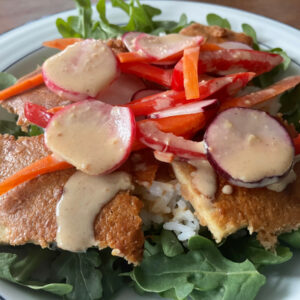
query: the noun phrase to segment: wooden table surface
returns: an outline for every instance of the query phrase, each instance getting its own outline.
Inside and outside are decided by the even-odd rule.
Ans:
[[[74,2],[71,0],[53,0],[49,1],[41,0],[28,0],[24,1],[16,0],[0,0],[0,33],[2,33],[36,19],[52,14],[69,9],[74,8]],[[266,16],[300,29],[300,0],[223,0],[208,0],[204,1],[194,1],[197,2],[204,2],[224,5],[241,9]]]

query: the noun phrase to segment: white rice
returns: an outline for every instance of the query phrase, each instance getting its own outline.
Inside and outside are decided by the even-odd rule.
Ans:
[[[163,228],[174,232],[180,241],[185,242],[191,237],[197,234],[200,228],[199,222],[193,213],[193,209],[189,203],[181,197],[180,186],[175,179],[174,181],[166,182],[153,181],[153,182],[149,189],[142,187],[136,192],[144,201],[144,207],[141,212],[141,215],[145,228],[149,228],[152,224],[163,224]]]

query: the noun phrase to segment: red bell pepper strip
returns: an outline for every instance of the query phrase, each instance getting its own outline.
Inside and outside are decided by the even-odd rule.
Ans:
[[[240,49],[221,49],[223,50],[211,51],[201,51],[199,58],[199,63],[198,67],[199,73],[211,73],[219,75],[225,75],[230,73],[243,72],[254,72],[258,75],[267,72],[271,70],[276,66],[282,63],[283,59],[280,55],[261,51],[248,50]]]
[[[184,49],[183,62],[184,85],[186,100],[197,99],[199,98],[198,75],[198,61],[199,57],[200,47],[198,46],[199,47],[195,47]]]
[[[44,107],[33,103],[27,102],[26,104],[25,102],[24,112],[25,116],[29,122],[39,126],[43,128],[45,128],[50,120],[53,116],[53,113],[48,112],[46,108]]]
[[[150,65],[151,64],[141,63],[126,63],[124,64],[120,64],[121,71],[124,73],[136,75],[147,80],[154,82],[166,87],[171,87],[172,74],[173,70],[164,69]]]
[[[184,83],[183,66],[183,59],[180,59],[175,66],[173,72],[172,77],[171,88],[174,90],[178,91],[182,91],[184,88]]]
[[[235,107],[251,107],[271,99],[294,87],[300,83],[300,76],[292,76],[285,78],[266,88],[249,94],[244,96],[230,99],[227,100],[222,103],[220,109],[222,111],[228,108]]]
[[[174,116],[160,119],[154,119],[156,120],[150,119],[142,120],[137,122],[137,126],[142,123],[147,122],[155,122],[159,130],[166,133],[172,133],[177,136],[181,136],[187,139],[192,137],[200,130],[204,127],[208,120],[212,117],[212,113],[201,113],[203,112],[195,114]],[[134,143],[131,151],[136,151],[147,147],[136,139]]]
[[[170,90],[153,95],[148,96],[140,99],[135,100],[125,105],[132,109],[133,113],[137,116],[144,115],[148,115],[154,112],[163,110],[181,104],[189,103],[192,101],[197,101],[205,99],[216,92],[220,89],[229,84],[232,83],[235,78],[241,76],[241,74],[234,74],[223,77],[216,78],[199,82],[199,98],[191,100],[186,100],[185,93],[184,91],[180,91]]]
[[[239,91],[247,85],[249,81],[251,81],[255,75],[255,73],[251,72],[246,72],[242,73],[237,73],[236,76],[231,83],[222,88],[211,96],[215,98],[222,102],[229,98],[231,98],[236,95]]]
[[[300,154],[300,134],[298,134],[298,136],[293,139],[295,150],[295,155],[296,155]]]

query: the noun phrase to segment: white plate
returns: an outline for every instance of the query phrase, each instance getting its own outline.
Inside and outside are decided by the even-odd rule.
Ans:
[[[161,8],[163,12],[159,19],[170,19],[177,20],[182,12],[186,13],[189,19],[202,23],[206,23],[206,15],[209,13],[216,13],[224,17],[228,18],[234,30],[241,31],[241,23],[248,23],[254,27],[258,34],[259,42],[268,48],[279,47],[284,48],[292,59],[293,63],[289,73],[292,74],[300,74],[300,31],[296,29],[264,17],[231,8],[209,4],[184,1],[153,1],[144,1],[151,5]],[[37,64],[41,64],[46,57],[53,53],[53,50],[40,48],[43,40],[50,40],[59,37],[58,33],[55,26],[55,20],[59,17],[65,18],[73,14],[77,14],[75,10],[50,16],[30,23],[0,35],[0,71],[5,70],[12,73],[16,76],[20,76],[27,73],[35,68]],[[259,300],[293,300],[300,299],[300,287],[299,283],[300,275],[300,252],[295,251],[293,259],[283,265],[265,268],[264,273],[268,279],[267,283],[261,290],[257,298]],[[0,293],[5,299],[10,300],[20,299],[24,300],[35,299],[58,299],[48,294],[35,292],[0,280]],[[108,3],[108,15],[112,23],[120,24],[126,22],[126,16],[118,9],[112,9]],[[115,299],[122,300],[159,299],[157,296],[139,297],[132,291],[128,289],[118,294]]]

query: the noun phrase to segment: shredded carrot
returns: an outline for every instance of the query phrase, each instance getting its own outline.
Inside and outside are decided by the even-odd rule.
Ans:
[[[228,99],[221,104],[220,110],[222,111],[228,108],[235,107],[251,107],[264,102],[273,98],[294,87],[300,83],[300,76],[291,76],[283,79],[266,88],[240,97]]]
[[[51,48],[60,49],[58,50],[63,50],[68,46],[80,41],[82,41],[82,39],[80,38],[60,38],[62,39],[57,39],[49,41],[47,41],[43,42],[43,46]]]
[[[199,97],[199,93],[198,74],[198,64],[200,48],[199,46],[197,47],[193,47],[184,49],[183,60],[183,68],[184,86],[186,97],[187,100],[200,98]]]
[[[219,46],[216,44],[208,43],[204,43],[206,44],[202,44],[201,47],[201,51],[215,51],[223,49],[223,48]]]
[[[63,109],[65,107],[63,106],[57,106],[55,107],[54,107],[50,109],[47,110],[47,112],[54,114]]]
[[[124,63],[141,62],[149,63],[154,62],[159,64],[160,63],[166,64],[171,63],[169,64],[175,63],[182,57],[183,53],[183,51],[178,52],[170,56],[160,60],[143,56],[136,52],[122,52],[117,54],[118,60],[119,58],[120,63]]]
[[[43,79],[42,73],[40,73],[19,82],[1,91],[0,92],[0,101],[3,100],[5,100],[11,97],[21,93],[35,87],[40,85],[43,84],[44,80]]]
[[[59,161],[50,155],[43,158],[20,170],[0,183],[0,195],[4,194],[15,187],[40,175],[57,171],[72,168],[73,166],[68,163],[63,161]]]
[[[120,62],[123,63],[140,62],[148,62],[150,61],[149,58],[141,55],[136,52],[120,52],[122,53],[118,53],[117,56]]]

